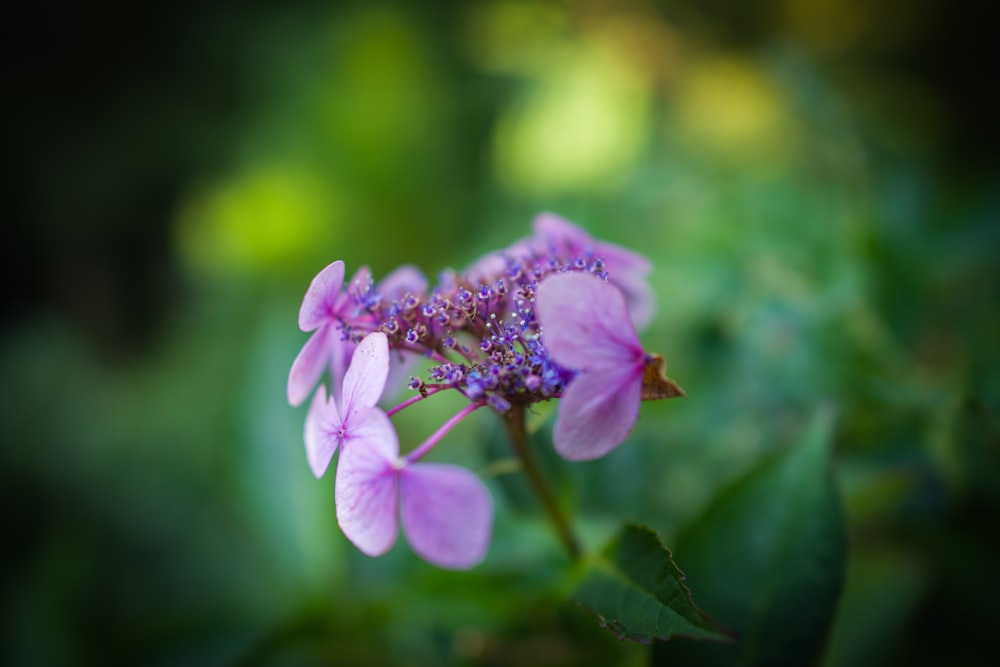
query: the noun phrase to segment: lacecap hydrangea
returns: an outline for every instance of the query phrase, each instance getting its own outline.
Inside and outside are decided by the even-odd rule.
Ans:
[[[345,283],[345,263],[339,259],[320,271],[307,290],[299,312],[299,327],[312,334],[292,364],[287,387],[288,402],[297,407],[313,395],[305,425],[306,460],[317,479],[325,474],[339,451],[335,482],[336,516],[343,532],[363,553],[377,557],[392,548],[401,527],[416,554],[439,567],[465,569],[480,563],[488,553],[494,510],[488,487],[473,472],[453,464],[420,462],[455,425],[482,407],[520,421],[513,428],[523,428],[524,409],[539,402],[560,400],[553,435],[555,450],[568,461],[600,458],[624,442],[638,418],[641,400],[682,396],[682,389],[664,375],[663,357],[646,353],[636,332],[653,318],[656,300],[647,282],[651,261],[634,251],[596,239],[559,216],[545,212],[535,217],[532,235],[477,260],[463,272],[445,271],[433,288],[417,268],[405,265],[377,282],[364,265]],[[403,454],[391,418],[399,411],[446,391],[461,393],[468,402],[429,437]],[[388,386],[395,396],[404,383],[412,395],[385,411],[378,404]],[[421,357],[432,364],[423,377],[409,375]]]

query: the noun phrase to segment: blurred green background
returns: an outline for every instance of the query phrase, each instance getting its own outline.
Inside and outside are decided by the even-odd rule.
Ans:
[[[622,517],[645,521],[670,539],[720,488],[768,453],[792,444],[820,405],[838,410],[833,465],[849,519],[848,579],[826,653],[825,665],[983,664],[1000,628],[1000,359],[1000,135],[989,22],[972,7],[932,1],[868,3],[858,0],[463,2],[209,2],[142,5],[22,4],[4,20],[3,303],[0,337],[0,492],[4,531],[0,660],[4,665],[647,664],[649,648],[619,642],[566,600],[559,547],[508,477],[489,478],[499,512],[491,556],[472,573],[439,572],[415,558],[403,540],[383,559],[366,559],[345,541],[335,523],[332,479],[314,480],[306,465],[301,436],[304,412],[285,403],[287,369],[306,338],[295,326],[299,302],[311,277],[334,258],[384,274],[402,262],[416,263],[432,277],[528,233],[534,212],[556,210],[602,238],[651,256],[660,312],[642,341],[664,355],[689,400],[647,405],[629,443],[598,463],[548,463],[583,532],[598,535]],[[496,448],[497,420],[484,412],[465,423],[438,448],[442,458],[482,468]],[[405,448],[423,439],[454,406],[429,403],[399,416]]]

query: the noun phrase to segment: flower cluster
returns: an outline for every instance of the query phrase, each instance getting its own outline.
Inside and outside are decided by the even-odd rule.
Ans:
[[[531,236],[481,258],[462,272],[446,271],[433,289],[414,267],[404,266],[377,283],[364,266],[344,285],[345,263],[334,261],[313,279],[298,314],[300,329],[313,333],[291,366],[287,391],[290,404],[301,405],[327,373],[332,395],[320,384],[306,418],[305,438],[308,463],[317,478],[323,475],[339,448],[340,458],[336,476],[336,513],[343,532],[364,554],[382,555],[395,543],[400,523],[415,553],[438,566],[460,569],[473,566],[486,557],[494,514],[489,492],[478,476],[458,466],[418,462],[460,421],[482,406],[503,413],[553,399],[561,399],[554,431],[554,447],[567,460],[587,460],[603,456],[623,442],[637,420],[641,399],[683,395],[679,387],[662,375],[663,358],[645,353],[635,330],[652,319],[655,299],[645,279],[651,268],[648,259],[622,247],[592,239],[586,232],[554,214],[539,214]],[[469,404],[403,457],[390,416],[411,405],[448,389],[467,397]],[[404,383],[414,394],[386,411],[377,406],[387,386],[395,391]],[[425,377],[406,376],[420,357],[431,360]]]

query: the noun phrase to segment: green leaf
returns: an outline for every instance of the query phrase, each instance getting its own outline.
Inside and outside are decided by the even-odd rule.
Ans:
[[[684,575],[673,561],[670,553],[653,531],[643,526],[629,523],[625,525],[598,557],[590,563],[588,571],[573,595],[576,602],[590,610],[621,639],[626,638],[647,644],[655,640],[667,640],[674,636],[725,641],[731,639],[727,632],[697,608],[692,601],[690,591],[684,584]]]
[[[834,419],[832,409],[822,409],[813,420],[802,443],[766,460],[719,494],[701,518],[677,536],[676,552],[684,558],[689,582],[704,609],[736,631],[742,639],[735,645],[718,645],[673,643],[654,647],[654,665],[799,665],[815,663],[824,646],[844,579],[846,552],[846,540],[843,513],[829,466],[829,450]]]

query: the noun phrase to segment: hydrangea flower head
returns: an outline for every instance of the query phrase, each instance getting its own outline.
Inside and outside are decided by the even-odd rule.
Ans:
[[[374,408],[384,389],[389,369],[389,348],[385,334],[374,332],[363,339],[354,352],[351,363],[344,376],[341,406],[339,410],[334,396],[327,397],[325,386],[321,385],[314,398],[306,419],[305,438],[307,457],[310,467],[317,478],[322,477],[339,447],[346,447],[349,442],[356,441],[356,446],[362,447],[383,441],[387,436],[386,429],[395,437],[391,424],[381,411]]]
[[[554,432],[554,447],[564,457],[571,460],[586,460],[601,457],[619,445],[632,429],[638,417],[647,358],[630,317],[624,296],[619,289],[595,276],[581,273],[564,273],[551,276],[542,281],[537,290],[536,307],[546,348],[557,363],[579,372],[563,393]]]
[[[314,332],[294,362],[288,380],[288,398],[294,406],[303,401],[328,368],[334,397],[321,385],[308,411],[305,433],[307,456],[314,475],[323,476],[338,449],[340,453],[335,489],[337,519],[344,533],[364,554],[379,555],[393,547],[401,528],[417,555],[438,566],[461,569],[471,567],[486,557],[494,511],[486,485],[472,473],[454,465],[419,462],[458,422],[484,406],[504,415],[512,434],[524,433],[524,415],[534,403],[561,400],[554,433],[555,447],[568,460],[596,459],[624,441],[636,422],[641,400],[683,395],[678,387],[662,375],[663,358],[643,352],[633,322],[644,323],[652,314],[653,299],[646,277],[652,265],[643,255],[595,239],[571,223],[550,213],[536,217],[533,234],[474,262],[466,271],[444,271],[433,289],[415,267],[402,266],[376,285],[367,268],[361,267],[344,290],[344,262],[328,265],[312,282],[300,309],[299,327]],[[447,390],[461,395],[469,402],[422,443],[401,457],[399,439],[390,419],[397,412]],[[398,375],[421,356],[431,364],[422,377],[410,377],[406,385],[415,394],[384,412],[376,406],[386,388],[391,396],[402,382]]]

